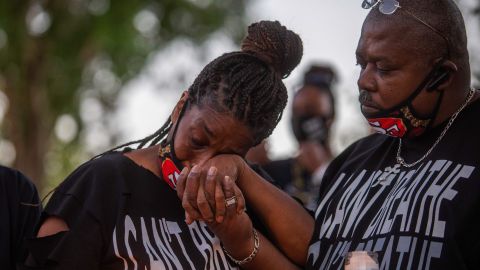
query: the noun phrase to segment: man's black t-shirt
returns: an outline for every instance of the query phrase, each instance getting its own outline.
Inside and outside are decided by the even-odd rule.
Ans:
[[[377,134],[362,139],[351,146],[332,162],[325,175],[320,193],[321,200],[315,216],[316,222],[314,233],[310,245],[306,269],[342,269],[345,254],[350,251],[360,250],[373,251],[378,254],[380,269],[480,269],[480,176],[479,172],[480,158],[480,128],[477,124],[480,113],[480,101],[476,101],[464,109],[450,128],[443,139],[433,150],[427,158],[412,168],[407,168],[396,165],[395,159],[399,141],[397,139]],[[404,141],[401,154],[407,162],[412,162],[422,157],[438,137],[447,123],[443,123],[416,140]],[[387,176],[385,181],[380,180],[382,175]]]
[[[195,222],[189,226],[185,222],[184,210],[176,193],[166,182],[120,153],[113,153],[85,163],[66,179],[56,191],[46,207],[44,216],[59,216],[65,220],[71,230],[44,238],[32,239],[30,247],[31,254],[40,269],[179,269],[238,269],[227,258],[223,251],[219,240],[207,227],[204,222]]]
[[[38,220],[40,216],[41,208],[36,188],[24,175],[17,171],[6,167],[0,166],[0,269],[15,269],[15,264],[23,262],[26,256],[26,251],[24,243],[26,238],[32,237]]]

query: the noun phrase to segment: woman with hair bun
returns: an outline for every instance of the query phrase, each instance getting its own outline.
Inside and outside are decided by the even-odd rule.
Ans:
[[[203,221],[194,221],[185,214],[182,202],[177,196],[176,185],[181,173],[200,174],[202,164],[213,157],[222,154],[230,154],[243,157],[249,149],[270,135],[282,116],[287,100],[287,91],[282,81],[300,62],[303,49],[301,39],[278,22],[263,21],[250,25],[240,51],[223,54],[205,66],[188,90],[183,93],[169,118],[157,132],[143,139],[124,144],[85,163],[77,169],[58,187],[44,210],[37,237],[29,241],[30,254],[25,269],[237,269],[237,265],[222,247],[219,240],[207,226],[223,221],[225,215],[233,211],[239,215],[244,215],[245,202],[240,192],[231,181],[225,181],[225,186],[220,186],[217,181],[211,181],[218,192],[213,199],[198,196],[198,203],[205,206],[213,200],[217,203],[217,210]],[[214,176],[218,173],[213,169],[208,172],[208,176]],[[255,220],[254,215],[249,213],[249,219]],[[274,250],[273,245],[265,248]]]

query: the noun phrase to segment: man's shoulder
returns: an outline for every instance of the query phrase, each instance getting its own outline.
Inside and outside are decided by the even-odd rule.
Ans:
[[[371,159],[372,155],[373,155],[379,151],[385,152],[391,150],[391,147],[393,138],[385,135],[379,134],[371,134],[356,141],[349,146],[336,157],[332,161],[329,165],[325,174],[329,176],[335,175],[339,171],[343,168],[355,169],[357,163],[363,163]]]
[[[337,158],[341,157],[345,158],[349,156],[355,156],[361,154],[363,155],[375,151],[380,148],[386,143],[390,142],[393,138],[389,136],[376,133],[374,133],[359,139],[351,144],[343,151],[339,154]]]

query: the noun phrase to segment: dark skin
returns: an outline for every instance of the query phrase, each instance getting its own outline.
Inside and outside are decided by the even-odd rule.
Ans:
[[[304,116],[306,115],[321,116],[327,119],[326,125],[329,130],[333,121],[332,114],[332,105],[329,97],[327,93],[319,90],[314,86],[305,86],[297,92],[293,100],[292,107],[292,112],[293,116]],[[304,141],[299,143],[299,152],[297,158],[298,162],[311,173],[313,173],[323,164],[331,160],[332,158],[332,154],[328,146],[329,145],[321,145],[316,142]]]
[[[178,193],[189,216],[199,219],[211,220],[208,209],[216,213],[223,203],[216,198],[222,198],[216,193],[222,193],[224,198],[236,194],[235,185],[241,189],[246,199],[267,227],[280,251],[265,238],[261,236],[260,250],[254,260],[242,267],[246,269],[297,269],[290,260],[300,265],[304,264],[307,257],[308,245],[313,229],[313,220],[303,208],[288,196],[265,181],[248,167],[239,155],[220,155],[214,151],[201,152],[201,156],[194,162],[205,162],[191,171],[185,170],[182,174],[179,184]],[[362,69],[358,82],[366,110],[374,111],[380,108],[389,108],[397,104],[410,95],[431,69],[433,65],[442,56],[425,58],[411,53],[416,47],[408,36],[408,27],[388,22],[372,24],[367,17],[357,51],[357,58]],[[421,113],[428,114],[438,96],[437,90],[445,92],[438,116],[435,120],[434,126],[449,118],[460,106],[465,101],[470,82],[468,67],[458,68],[455,61],[449,60],[443,64],[444,68],[450,71],[450,77],[433,92],[423,91],[415,100],[413,106]],[[252,225],[247,215],[233,207],[225,208],[225,219],[220,222],[209,222],[210,227],[222,241],[229,252],[236,258],[243,259],[253,250]],[[158,149],[153,148],[130,153],[130,158],[158,175],[159,171],[153,161]],[[49,235],[69,228],[63,220],[51,216],[41,226],[38,237]],[[211,174],[207,182],[208,170],[215,166],[216,172]],[[171,115],[174,122],[178,120],[178,109]],[[239,206],[243,200],[240,195],[237,197]],[[238,150],[239,145],[227,147]],[[237,182],[227,180],[226,175]],[[185,151],[186,155],[193,152]],[[225,150],[225,144],[220,149]],[[477,92],[474,99],[478,98]],[[394,35],[391,33],[403,33]],[[205,199],[201,198],[204,193]]]
[[[296,265],[303,265],[306,259],[308,244],[313,232],[313,219],[298,202],[294,201],[290,196],[275,187],[256,173],[244,162],[243,158],[237,155],[217,155],[202,165],[200,169],[204,172],[210,168],[215,167],[217,173],[215,177],[204,179],[200,173],[181,173],[177,187],[177,192],[188,214],[195,219],[206,219],[199,214],[205,206],[196,203],[198,199],[193,195],[198,194],[198,190],[203,189],[203,193],[210,193],[209,197],[213,198],[218,189],[214,188],[213,181],[221,182],[221,186],[227,186],[225,175],[229,175],[237,181],[231,183],[240,188],[248,204],[254,207],[255,212],[268,228],[275,245],[260,234],[261,248],[252,262],[241,267],[245,269],[298,269]],[[214,233],[221,239],[224,246],[234,258],[242,259],[247,257],[253,250],[252,224],[249,218],[243,211],[234,213],[235,209],[231,207],[227,209],[224,221],[207,223]],[[221,190],[226,193],[223,197],[228,198],[232,193]],[[215,202],[209,201],[211,210]],[[280,202],[282,207],[277,207]],[[295,232],[291,231],[294,226]],[[191,209],[201,209],[196,211]]]
[[[184,165],[189,168],[199,165],[216,155],[223,154],[230,154],[245,155],[249,148],[253,143],[248,128],[230,115],[216,113],[213,109],[207,106],[190,106],[185,112],[180,122],[175,139],[175,150],[178,158],[183,161]],[[161,172],[157,162],[159,146],[158,145],[147,148],[133,151],[124,154],[129,158],[139,165],[150,171],[160,178]],[[40,228],[37,236],[42,237],[54,234],[61,231],[69,231],[68,225],[60,218],[53,216],[46,219]],[[180,113],[188,97],[188,93],[185,91],[182,97],[177,104],[172,114],[172,121],[175,126],[178,121]],[[213,202],[216,200],[221,203],[217,208],[217,214],[220,222],[225,214],[224,200],[223,193],[217,193],[217,197],[208,198]],[[240,199],[237,205],[239,212],[244,208],[244,203],[238,188],[235,187],[231,189]],[[198,204],[208,206],[204,193],[200,190],[196,196]],[[201,213],[205,217],[204,220],[214,220],[213,211],[207,211],[204,206]],[[173,127],[169,135],[173,135]],[[212,186],[221,189],[221,186]]]
[[[358,44],[356,53],[358,65],[362,68],[357,84],[360,90],[360,101],[365,112],[374,113],[382,109],[388,109],[393,107],[409,97],[428,74],[436,63],[441,60],[443,51],[439,50],[438,57],[420,57],[415,53],[410,40],[416,40],[416,38],[409,39],[409,35],[416,37],[416,33],[409,33],[411,25],[388,23],[367,20],[363,27],[362,35]],[[435,126],[449,118],[461,105],[465,101],[469,88],[465,86],[464,79],[465,75],[460,72],[456,64],[452,60],[448,60],[441,66],[452,75],[434,91],[422,91],[413,101],[413,106],[420,116],[426,116],[433,111],[441,90],[444,94],[439,112],[433,124]],[[407,33],[404,35],[394,35],[390,33]]]
[[[419,32],[411,31],[426,31],[426,29],[417,26],[412,30],[412,25],[398,23],[386,20],[372,20],[367,17],[362,30],[362,35],[359,41],[356,54],[358,63],[362,69],[358,81],[362,105],[367,112],[376,112],[380,109],[388,109],[405,100],[417,87],[441,58],[441,52],[437,57],[415,52]],[[237,184],[245,196],[246,201],[254,208],[273,236],[275,243],[284,254],[271,252],[269,262],[265,263],[262,257],[254,260],[244,267],[248,269],[295,269],[288,265],[280,266],[274,264],[286,256],[299,265],[303,265],[306,261],[309,241],[300,240],[294,243],[290,242],[292,234],[301,237],[310,236],[313,229],[313,219],[310,220],[304,216],[305,211],[290,204],[290,200],[279,194],[264,181],[259,181],[258,176],[253,175],[243,163],[234,157],[224,156],[217,156],[205,164],[215,165],[219,169],[227,164],[237,168],[238,176]],[[444,69],[449,71],[449,77],[432,92],[423,91],[413,102],[413,106],[420,114],[427,115],[432,111],[441,90],[444,94],[439,112],[433,124],[435,126],[449,118],[465,101],[469,90],[470,78],[468,66],[457,67],[456,61],[447,59],[442,65]],[[232,224],[227,216],[228,225],[223,228],[231,233],[223,231],[219,236],[223,243],[228,243],[229,251],[233,254],[244,254],[248,247],[252,250],[251,238],[239,238],[234,236],[238,229],[242,226],[240,221],[237,225]],[[196,189],[200,180],[191,178],[188,174],[183,176],[181,187],[189,193]],[[195,198],[189,198],[188,203],[195,204]],[[478,90],[472,101],[479,98]],[[299,228],[298,220],[304,222]],[[179,190],[179,196],[182,197],[183,191]],[[207,188],[204,192],[211,192]],[[408,35],[417,35],[415,38]],[[401,35],[391,33],[402,33]],[[236,258],[245,258],[240,256]]]
[[[253,249],[253,242],[251,226],[248,216],[242,213],[235,215],[226,214],[226,219],[222,224],[223,218],[218,219],[223,213],[223,208],[215,209],[220,205],[215,197],[230,197],[226,194],[219,196],[218,184],[214,185],[214,180],[222,182],[221,186],[225,186],[223,175],[229,175],[232,179],[236,179],[235,186],[240,187],[248,203],[254,206],[255,211],[270,230],[271,236],[276,244],[289,259],[299,265],[303,265],[306,261],[308,244],[313,232],[313,218],[293,199],[263,179],[250,168],[239,155],[218,155],[200,166],[203,174],[196,171],[192,173],[182,173],[178,183],[177,192],[187,213],[187,222],[197,219],[210,221],[214,212],[218,223],[209,223],[210,228],[221,238],[222,242],[235,258],[246,258]],[[326,114],[331,115],[331,106],[327,95],[315,89],[306,89],[297,96],[294,107],[298,113]],[[296,269],[296,266],[285,260],[284,256],[266,239],[261,236],[262,246],[261,252],[255,257],[255,263],[251,267],[278,269]],[[211,165],[215,169],[218,176],[209,178],[207,171]],[[209,205],[204,204],[203,197],[207,198]],[[326,154],[324,150],[319,156],[325,158]],[[297,237],[284,237],[293,234]],[[272,256],[277,257],[277,260],[271,260]],[[198,203],[200,195],[202,204]],[[268,263],[279,263],[275,266]],[[283,207],[277,207],[280,203]],[[205,179],[201,176],[207,175]]]
[[[194,193],[183,192],[182,181],[179,182],[178,190],[182,190],[182,204],[186,210],[186,223],[192,223],[194,219],[205,221],[216,235],[226,239],[223,243],[226,249],[232,250],[231,255],[239,258],[247,257],[253,248],[254,242],[252,235],[253,226],[245,210],[245,200],[237,185],[232,181],[247,172],[254,173],[245,169],[245,173],[237,170],[238,166],[232,166],[227,162],[218,170],[209,163],[217,157],[230,156],[238,162],[243,162],[242,158],[253,143],[249,129],[243,124],[228,114],[217,112],[209,106],[192,106],[187,109],[179,122],[180,113],[188,97],[188,93],[184,93],[174,110],[171,117],[174,125],[179,124],[174,143],[177,158],[181,160],[186,167],[182,171],[179,179],[183,179],[188,175],[191,184],[196,184]],[[263,267],[272,266],[270,261],[271,255],[279,258],[274,264],[275,269],[297,269],[295,265],[282,255],[280,251],[261,234],[262,249],[256,257],[256,262]],[[132,151],[124,154],[141,166],[160,177],[161,172],[157,162],[159,146],[153,146],[148,148]],[[41,226],[36,237],[43,237],[63,231],[69,231],[69,226],[60,218],[51,215]],[[236,195],[236,204],[228,207],[225,204],[225,199]],[[247,243],[240,249],[234,245],[240,242]],[[187,200],[194,198],[194,204]],[[169,135],[173,137],[173,127]],[[205,188],[211,192],[204,192]]]

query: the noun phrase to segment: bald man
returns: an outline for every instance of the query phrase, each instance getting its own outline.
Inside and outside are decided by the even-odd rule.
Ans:
[[[479,92],[470,87],[470,71],[465,28],[462,16],[456,5],[450,0],[385,0],[381,1],[364,1],[363,7],[372,9],[364,22],[356,53],[358,64],[361,70],[358,82],[361,111],[373,129],[379,132],[353,144],[332,162],[324,177],[320,195],[322,199],[315,215],[316,223],[308,254],[307,269],[339,269],[344,265],[348,270],[354,255],[366,256],[381,269],[478,269],[480,265],[480,167],[480,129],[477,124],[480,113]],[[351,251],[368,251],[368,253],[350,253],[346,261],[344,256]]]
[[[378,132],[355,142],[330,163],[320,186],[320,201],[313,220],[305,217],[305,213],[284,196],[247,170],[238,175],[237,184],[254,210],[268,228],[280,253],[264,237],[248,258],[248,263],[241,266],[247,269],[297,269],[286,264],[279,268],[274,266],[284,254],[305,269],[480,269],[480,128],[477,123],[480,112],[479,91],[470,87],[470,69],[466,33],[463,18],[457,6],[450,0],[364,0],[362,6],[371,9],[364,23],[356,52],[358,64],[361,70],[358,80],[360,106],[363,114],[372,128]],[[244,223],[228,221],[221,231],[221,241],[230,243]],[[235,242],[236,252],[248,255],[253,246],[251,237]],[[266,268],[263,259],[268,258],[273,267]],[[302,241],[311,237],[309,244]]]

